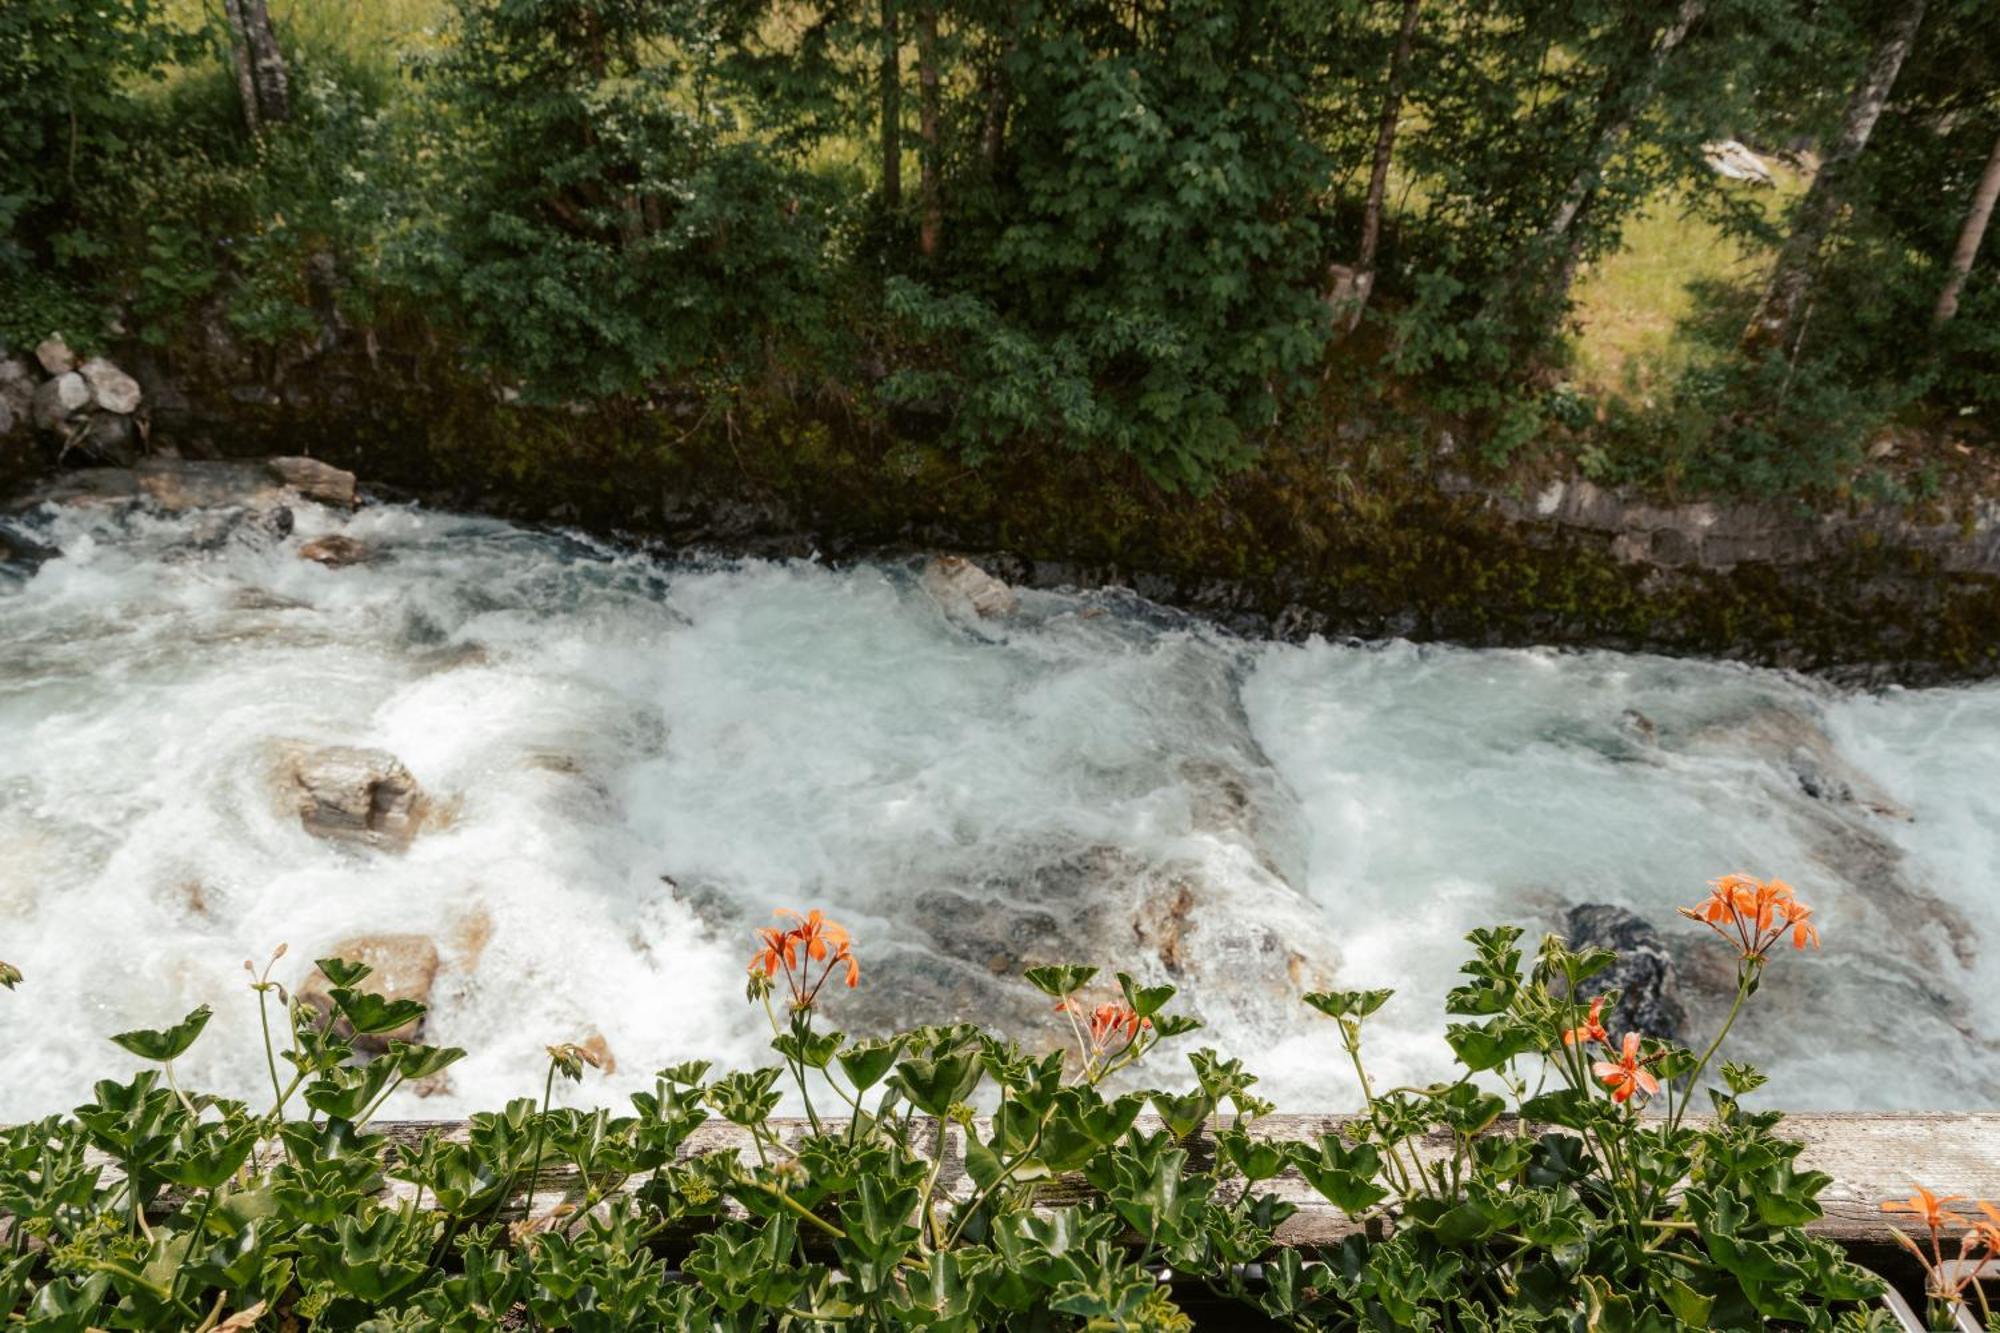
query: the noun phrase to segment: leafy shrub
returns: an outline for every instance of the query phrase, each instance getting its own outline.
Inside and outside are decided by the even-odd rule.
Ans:
[[[106,320],[90,300],[100,289],[90,270],[106,254],[105,215],[86,198],[88,187],[106,173],[145,130],[133,93],[135,86],[164,77],[171,63],[199,50],[195,35],[160,22],[148,0],[109,0],[84,6],[69,0],[12,0],[0,8],[0,289],[0,337],[31,344],[57,329],[88,340]]]
[[[680,55],[686,6],[654,0],[606,5],[589,0],[459,0],[451,42],[425,71],[439,97],[432,142],[446,169],[431,186],[442,194],[427,233],[410,247],[419,283],[445,298],[477,353],[504,374],[523,377],[530,396],[550,400],[644,391],[660,378],[755,357],[769,336],[803,324],[816,298],[825,209],[820,186],[741,135],[728,108],[711,106],[699,89],[701,44],[692,63]]]
[[[1200,488],[1253,457],[1255,432],[1273,422],[1280,401],[1320,356],[1331,323],[1318,291],[1322,236],[1311,203],[1330,171],[1296,110],[1309,91],[1302,20],[1290,10],[1202,2],[1170,7],[1146,22],[1128,22],[1118,6],[1025,7],[1019,28],[1006,32],[1006,74],[1016,102],[1003,154],[968,188],[950,190],[941,256],[889,285],[888,305],[910,345],[907,362],[881,386],[889,401],[943,414],[949,439],[975,458],[1018,441],[1049,441],[1128,455],[1159,483]]]
[[[266,966],[250,977],[266,1026],[271,1108],[181,1090],[173,1069],[209,1020],[205,1007],[171,1028],[114,1038],[157,1069],[103,1082],[77,1111],[0,1131],[0,1210],[13,1245],[0,1264],[0,1309],[34,1329],[292,1326],[389,1330],[841,1327],[1183,1329],[1194,1291],[1298,1329],[1867,1328],[1876,1283],[1807,1231],[1828,1178],[1801,1168],[1776,1115],[1740,1104],[1761,1077],[1728,1063],[1705,1121],[1686,1114],[1780,939],[1817,944],[1810,913],[1783,884],[1730,875],[1692,915],[1719,931],[1740,954],[1735,1007],[1703,1053],[1605,1029],[1608,996],[1584,998],[1613,955],[1545,942],[1527,965],[1514,928],[1475,931],[1447,1033],[1463,1071],[1452,1083],[1378,1091],[1363,1062],[1363,1028],[1392,992],[1315,993],[1307,1001],[1332,1019],[1367,1101],[1364,1115],[1309,1142],[1270,1133],[1253,1074],[1212,1050],[1193,1051],[1187,1091],[1130,1087],[1158,1046],[1199,1026],[1169,1009],[1174,991],[1072,965],[1032,968],[1026,979],[1051,999],[1071,1045],[1036,1054],[963,1023],[853,1041],[822,1021],[862,973],[847,932],[815,911],[760,932],[747,994],[768,1012],[780,1065],[713,1076],[704,1062],[664,1068],[626,1113],[551,1107],[556,1078],[581,1079],[595,1055],[577,1044],[551,1047],[541,1097],[473,1116],[461,1135],[396,1146],[369,1125],[398,1086],[442,1072],[464,1052],[394,1040],[364,1063],[355,1040],[402,1029],[423,1007],[368,992],[366,967],[329,958],[330,1014],[286,997]],[[1357,1221],[1394,1220],[1318,1252],[1276,1244],[1295,1207],[1270,1190],[1288,1172]],[[807,1124],[786,1134],[772,1120],[790,1080]],[[965,1167],[957,1189],[940,1187],[946,1138]],[[545,1191],[544,1166],[561,1168],[560,1200]],[[1189,1137],[1206,1128],[1213,1152],[1196,1156]]]

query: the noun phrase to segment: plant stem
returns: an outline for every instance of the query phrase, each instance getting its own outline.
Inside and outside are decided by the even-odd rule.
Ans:
[[[538,1181],[546,1118],[552,1097],[553,1083],[558,1069],[553,1058],[549,1064],[540,1113],[537,1118],[530,1169],[528,1174],[523,1211],[524,1217],[532,1217],[536,1186]],[[510,1190],[503,1190],[495,1205],[495,1212],[505,1205]]]
[[[1684,1100],[1669,1124],[1669,1131],[1677,1130],[1692,1098],[1692,1093],[1710,1062],[1721,1046],[1742,1010],[1756,975],[1756,962],[1747,960],[1740,967],[1736,995],[1725,1021],[1701,1057],[1689,1077],[1689,1097]]]

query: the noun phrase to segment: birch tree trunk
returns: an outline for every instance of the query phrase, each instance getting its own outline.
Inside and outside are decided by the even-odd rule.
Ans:
[[[1622,90],[1607,90],[1605,115],[1601,117],[1587,163],[1574,176],[1556,210],[1540,235],[1548,250],[1560,245],[1561,256],[1548,291],[1558,306],[1565,302],[1582,259],[1585,234],[1574,225],[1584,214],[1601,181],[1605,169],[1624,142],[1670,58],[1705,12],[1706,0],[1681,0],[1672,23],[1659,37],[1638,80]]]
[[[1944,284],[1939,294],[1932,316],[1932,328],[1941,329],[1954,318],[1960,298],[2000,195],[2000,138],[1996,138],[1993,149],[1985,165],[1957,239]]]
[[[252,77],[261,121],[266,125],[288,121],[290,114],[288,73],[269,14],[267,0],[239,0],[245,22],[245,34],[250,56]]]
[[[1904,0],[1876,47],[1862,83],[1852,93],[1844,115],[1842,128],[1807,192],[1792,231],[1781,250],[1758,308],[1741,337],[1741,350],[1752,355],[1773,349],[1789,351],[1810,281],[1812,266],[1842,207],[1845,174],[1865,148],[1920,28],[1927,0]]]
[[[1334,265],[1329,270],[1328,302],[1333,307],[1337,333],[1344,335],[1357,326],[1372,294],[1388,179],[1407,78],[1407,70],[1423,0],[1404,0],[1401,22],[1393,51],[1365,200],[1360,242],[1354,266]]]
[[[936,5],[927,1],[918,7],[917,29],[920,93],[920,136],[922,143],[920,170],[921,217],[919,242],[921,254],[927,259],[935,256],[939,248],[942,226],[940,96],[937,46],[938,34]]]
[[[234,68],[245,124],[252,137],[259,135],[264,126],[289,120],[289,94],[287,70],[269,16],[267,0],[224,0],[224,11],[230,34]]]
[[[242,0],[224,0],[224,10],[230,37],[233,69],[239,91],[239,102],[247,131],[252,138],[258,137],[261,131],[258,102],[252,69],[252,60],[248,45]]]
[[[901,176],[901,115],[900,28],[896,0],[880,0],[881,47],[879,84],[882,173],[882,192],[885,205],[891,210],[900,209],[902,197]]]

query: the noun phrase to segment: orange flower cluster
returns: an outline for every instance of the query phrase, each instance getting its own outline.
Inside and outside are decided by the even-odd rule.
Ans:
[[[1818,929],[1809,921],[1812,909],[1796,898],[1792,887],[1780,880],[1759,880],[1747,874],[1729,874],[1711,882],[1709,896],[1696,907],[1678,909],[1682,915],[1705,924],[1739,949],[1742,959],[1759,961],[1789,932],[1794,948],[1819,947]]]
[[[1929,1232],[1930,1246],[1928,1255],[1918,1243],[1900,1231],[1894,1233],[1930,1272],[1932,1293],[1950,1302],[1963,1301],[1966,1290],[1987,1274],[1990,1267],[2000,1276],[2000,1209],[1990,1202],[1977,1201],[1975,1205],[1983,1217],[1968,1217],[1950,1206],[1964,1201],[1963,1196],[1939,1196],[1919,1184],[1910,1199],[1885,1201],[1881,1206],[1884,1213],[1907,1213],[1920,1220]],[[1943,1235],[1954,1223],[1966,1227],[1960,1237],[1958,1257],[1962,1264],[1956,1274],[1946,1274],[1943,1245]]]
[[[1151,1020],[1140,1015],[1128,1005],[1115,1001],[1102,1003],[1089,1010],[1087,1028],[1090,1049],[1086,1054],[1088,1058],[1099,1058],[1110,1052],[1113,1045],[1122,1034],[1123,1040],[1120,1050],[1131,1045],[1143,1030],[1151,1028]],[[1083,1006],[1074,999],[1065,999],[1055,1006],[1056,1011],[1074,1016],[1085,1013]]]
[[[1602,1013],[1609,995],[1601,995],[1592,1001],[1587,1017],[1582,1025],[1565,1031],[1562,1038],[1565,1046],[1593,1042],[1609,1044],[1609,1035],[1602,1022]]]
[[[1625,1035],[1616,1060],[1598,1061],[1592,1065],[1592,1074],[1610,1090],[1613,1102],[1624,1103],[1640,1091],[1650,1097],[1659,1091],[1658,1079],[1644,1066],[1654,1057],[1640,1058],[1641,1037],[1637,1032],[1629,1032]]]
[[[845,928],[825,917],[817,908],[804,915],[789,909],[780,909],[773,915],[794,925],[758,929],[759,948],[750,961],[750,971],[773,979],[782,969],[791,991],[794,1008],[810,1007],[822,987],[836,969],[845,967],[845,985],[851,989],[858,984],[860,969]],[[815,977],[813,964],[823,964]]]
[[[1616,1059],[1598,1060],[1591,1065],[1591,1074],[1609,1088],[1613,1102],[1623,1103],[1642,1092],[1648,1096],[1658,1093],[1658,1079],[1646,1066],[1659,1056],[1641,1056],[1641,1036],[1635,1032],[1626,1033],[1621,1044],[1615,1047],[1603,1022],[1603,1012],[1610,996],[1601,994],[1592,1001],[1587,1015],[1581,1024],[1564,1032],[1561,1041],[1566,1046],[1599,1044],[1615,1055]]]

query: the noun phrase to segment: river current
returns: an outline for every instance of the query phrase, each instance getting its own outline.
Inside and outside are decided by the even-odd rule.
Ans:
[[[106,1036],[167,1023],[205,1001],[218,1015],[180,1071],[188,1083],[250,1097],[267,1083],[244,962],[288,944],[276,976],[291,985],[338,940],[383,933],[426,936],[439,956],[427,1038],[472,1051],[429,1096],[401,1093],[391,1114],[445,1116],[540,1091],[544,1045],[597,1035],[618,1066],[562,1095],[607,1103],[682,1058],[741,1065],[768,1057],[766,1019],[742,994],[751,931],[777,907],[821,906],[853,931],[864,981],[827,1001],[831,1019],[854,1029],[963,1017],[1052,1041],[1054,1016],[1016,980],[1021,966],[1071,957],[1178,983],[1215,1044],[1242,1056],[1286,1109],[1338,1109],[1357,1101],[1330,1026],[1295,1000],[1315,985],[1398,987],[1368,1038],[1383,1083],[1429,1080],[1448,1070],[1441,1008],[1471,926],[1513,920],[1537,938],[1578,902],[1624,905],[1654,923],[1673,946],[1694,1037],[1719,1018],[1729,961],[1673,912],[1724,870],[1783,876],[1815,907],[1825,949],[1775,960],[1736,1050],[1772,1073],[1769,1101],[1795,1108],[1963,1107],[2000,1101],[2000,895],[2000,687],[1854,693],[1738,665],[1634,655],[1239,639],[1121,592],[1022,592],[1014,614],[987,620],[933,593],[911,565],[676,559],[475,517],[385,504],[346,514],[301,504],[292,536],[105,508],[46,509],[30,522],[60,557],[0,574],[0,951],[28,980],[0,998],[0,1120],[64,1109],[130,1062]],[[430,812],[406,852],[358,849],[309,834],[276,772],[283,754],[327,744],[376,748],[397,756],[427,792]],[[371,560],[335,570],[298,558],[300,540],[331,531],[365,543]]]

